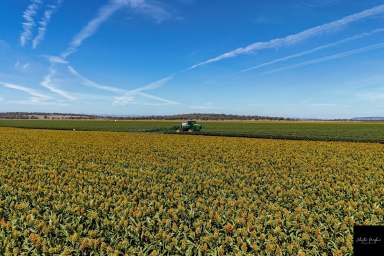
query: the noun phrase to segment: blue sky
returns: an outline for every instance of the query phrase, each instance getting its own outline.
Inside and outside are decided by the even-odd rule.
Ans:
[[[364,116],[384,116],[384,0],[353,1],[349,0],[271,0],[265,1],[243,0],[238,1],[222,0],[107,0],[78,1],[70,0],[3,0],[0,4],[0,111],[29,111],[135,115],[204,112],[264,115],[293,117],[338,118]]]

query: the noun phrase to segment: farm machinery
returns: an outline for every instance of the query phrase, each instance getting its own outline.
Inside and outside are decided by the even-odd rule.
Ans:
[[[178,127],[177,132],[197,132],[201,131],[202,127],[202,125],[198,123],[197,122],[192,120],[187,120],[189,121],[184,122]]]

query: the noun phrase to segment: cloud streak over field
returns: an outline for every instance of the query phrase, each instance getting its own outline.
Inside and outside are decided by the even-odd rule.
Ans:
[[[39,45],[42,40],[43,42],[47,29],[48,25],[52,17],[55,12],[60,6],[62,4],[63,0],[57,0],[55,4],[50,4],[44,12],[44,14],[39,23],[38,32],[32,42],[32,47],[35,49]]]
[[[154,4],[150,4],[143,0],[110,0],[108,3],[100,8],[95,18],[88,22],[88,23],[73,39],[66,50],[61,56],[65,59],[77,51],[78,48],[82,45],[83,41],[95,34],[101,25],[105,22],[115,13],[119,10],[123,8],[130,8],[138,11],[142,13],[150,16],[154,18],[158,21],[160,21],[166,18],[168,14],[161,6]]]
[[[180,103],[170,100],[166,99],[146,93],[144,92],[146,91],[155,89],[159,88],[163,86],[171,80],[173,79],[174,75],[171,75],[166,77],[138,88],[132,90],[126,91],[124,95],[117,97],[115,97],[114,102],[114,104],[121,105],[125,105],[130,102],[133,96],[138,95],[154,100],[162,102],[164,104],[171,105],[180,104]]]
[[[161,87],[173,78],[173,75],[167,77],[139,88],[132,90],[124,90],[117,87],[102,85],[91,80],[83,76],[70,65],[66,59],[77,51],[84,41],[94,35],[103,23],[107,21],[114,13],[124,8],[129,8],[137,11],[142,14],[149,16],[160,22],[169,17],[168,12],[159,5],[154,3],[149,3],[144,0],[110,0],[108,3],[100,8],[96,16],[91,20],[88,23],[72,40],[66,50],[62,53],[60,57],[50,55],[49,60],[51,63],[51,71],[45,78],[42,84],[44,86],[48,89],[68,99],[73,97],[65,92],[58,90],[50,85],[52,78],[55,74],[54,65],[59,64],[67,64],[67,69],[71,74],[79,79],[82,85],[122,95],[114,98],[114,104],[118,104],[125,105],[134,101],[134,96],[140,95],[146,98],[162,102],[166,104],[177,104],[179,103],[143,92]]]
[[[110,86],[101,85],[87,78],[82,75],[76,70],[71,66],[69,65],[68,64],[67,68],[70,73],[77,78],[78,78],[83,85],[101,90],[102,90],[114,93],[125,93],[125,90],[121,89],[116,87]]]
[[[145,91],[152,90],[160,87],[164,85],[173,78],[173,76],[169,76],[152,83],[143,86],[132,90],[125,90],[114,86],[110,86],[102,85],[87,78],[82,75],[76,70],[72,66],[68,65],[67,68],[70,73],[74,76],[78,78],[83,85],[86,86],[101,90],[106,91],[113,93],[120,94],[120,96],[114,97],[113,103],[117,105],[126,105],[134,102],[135,98],[137,95],[153,100],[161,102],[164,104],[178,104],[177,102],[156,96],[151,94],[145,93]]]
[[[45,77],[41,84],[43,86],[47,89],[69,100],[75,100],[75,98],[67,92],[57,88],[53,84],[53,79],[56,73],[55,65],[64,64],[67,66],[67,70],[74,76],[79,79],[82,85],[122,95],[115,98],[115,102],[124,103],[131,100],[134,95],[140,95],[147,98],[171,104],[175,103],[175,102],[143,92],[144,91],[155,89],[163,85],[167,82],[172,79],[172,77],[168,77],[140,88],[130,91],[111,86],[101,85],[83,76],[72,67],[67,60],[70,55],[74,54],[83,43],[87,39],[94,35],[103,23],[107,21],[113,14],[123,8],[130,8],[144,14],[152,17],[159,22],[168,17],[168,13],[159,5],[149,3],[143,0],[110,0],[107,4],[101,7],[95,17],[77,34],[74,37],[65,51],[59,56],[47,56],[51,65],[49,73]],[[48,17],[52,14],[48,13]],[[59,5],[60,1],[55,7]]]
[[[90,21],[73,39],[69,45],[67,49],[62,55],[63,58],[67,58],[70,55],[77,51],[77,49],[82,45],[83,41],[92,36],[104,22],[118,10],[122,8],[124,5],[123,1],[110,1],[109,3],[101,8],[95,18]]]
[[[31,39],[33,34],[33,30],[36,25],[35,19],[35,15],[36,17],[38,11],[42,4],[42,0],[31,0],[30,4],[24,12],[23,15],[23,22],[22,24],[23,30],[20,36],[20,42],[21,46],[25,46]]]
[[[303,62],[296,64],[291,65],[265,72],[264,74],[270,74],[282,71],[289,70],[297,68],[304,67],[328,61],[335,60],[367,52],[384,48],[384,43],[378,43],[380,44],[376,44],[365,47],[359,48],[344,52],[339,53],[332,55],[319,58]]]
[[[281,58],[276,59],[265,63],[242,70],[241,72],[246,72],[260,69],[269,66],[286,61],[293,59],[311,54],[319,51],[337,46],[345,43],[364,38],[365,37],[371,36],[378,33],[383,33],[384,29],[377,29],[370,32],[360,34],[350,37],[331,43],[320,46],[312,49],[295,54]]]
[[[34,101],[38,101],[47,100],[49,99],[49,97],[34,90],[34,89],[24,86],[10,83],[2,82],[0,80],[0,86],[5,88],[20,91],[30,95]]]
[[[54,85],[53,77],[54,77],[56,73],[55,69],[51,66],[48,74],[46,75],[40,85],[52,92],[68,100],[75,100],[76,98],[70,94],[70,93],[58,88]]]
[[[129,93],[133,93],[146,91],[155,89],[159,88],[163,86],[174,78],[174,76],[172,75],[166,77],[156,81],[148,84],[139,88],[135,89],[129,91]]]
[[[218,62],[226,59],[233,58],[238,56],[256,52],[261,50],[268,49],[290,46],[294,45],[311,38],[339,29],[348,25],[376,15],[384,14],[384,5],[380,5],[373,8],[365,10],[361,12],[351,15],[345,17],[335,21],[322,25],[311,28],[298,33],[264,42],[257,42],[242,48],[240,48],[230,51],[218,56],[192,66],[187,70],[190,70],[212,63]]]

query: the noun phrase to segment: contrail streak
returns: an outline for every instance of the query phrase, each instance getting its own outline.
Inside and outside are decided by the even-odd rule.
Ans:
[[[20,45],[24,47],[32,37],[32,32],[36,24],[34,19],[39,9],[42,4],[42,0],[31,0],[30,4],[24,12],[23,14],[23,18],[24,20],[22,24],[23,27],[23,31],[20,36]]]
[[[295,54],[281,58],[276,59],[262,64],[245,69],[240,72],[246,72],[256,70],[279,63],[289,60],[293,59],[307,55],[326,49],[340,45],[349,42],[360,39],[366,37],[371,36],[375,34],[384,32],[384,29],[377,29],[370,32],[360,34],[347,38],[337,41],[336,42],[324,45],[305,51]]]
[[[343,58],[358,54],[363,53],[374,50],[376,50],[384,48],[384,43],[378,43],[380,44],[376,44],[365,47],[352,50],[332,55],[316,59],[311,60],[288,66],[280,68],[265,72],[262,74],[270,74],[275,73],[281,71],[289,70],[297,68],[320,63],[324,62]]]
[[[76,70],[72,66],[68,65],[67,68],[70,73],[76,77],[81,81],[83,85],[110,92],[119,94],[123,94],[114,98],[114,103],[123,105],[127,103],[131,103],[134,99],[134,95],[139,95],[147,98],[162,102],[168,104],[178,104],[177,102],[162,98],[151,94],[145,93],[145,91],[152,90],[158,88],[162,86],[173,78],[173,76],[169,76],[152,83],[143,86],[132,90],[126,90],[118,88],[118,87],[102,85],[96,82],[90,80],[82,75]]]
[[[35,49],[39,45],[42,40],[43,42],[47,29],[48,25],[52,17],[52,16],[55,12],[60,6],[63,0],[56,0],[58,1],[54,4],[48,5],[47,9],[44,12],[44,14],[39,23],[38,32],[38,33],[32,42],[32,47]]]
[[[85,40],[94,34],[98,29],[108,18],[125,5],[125,1],[109,1],[109,3],[101,8],[98,13],[96,17],[89,22],[78,34],[74,37],[66,51],[60,56],[65,59],[70,55],[77,51],[77,49],[82,43]]]
[[[68,92],[58,88],[53,84],[53,76],[54,76],[56,72],[52,65],[51,66],[48,74],[46,75],[41,83],[41,85],[53,93],[54,93],[68,100],[76,100],[76,98],[68,93]]]
[[[231,58],[265,49],[277,48],[281,47],[294,45],[310,38],[326,33],[330,32],[355,22],[374,16],[384,13],[384,5],[380,5],[373,8],[369,9],[363,11],[326,24],[314,27],[295,34],[290,35],[283,38],[279,38],[275,39],[265,42],[257,42],[252,44],[245,47],[236,49],[223,54],[192,66],[187,70],[191,70],[201,66]]]
[[[165,19],[168,14],[166,11],[159,6],[155,4],[150,4],[143,0],[109,0],[108,4],[101,7],[96,17],[91,20],[73,39],[70,43],[67,49],[62,53],[61,57],[65,59],[77,51],[78,48],[82,45],[83,41],[92,36],[99,28],[102,24],[106,21],[116,12],[125,7],[140,11],[143,13],[151,16],[160,22],[161,20]]]
[[[20,91],[26,93],[35,98],[38,98],[42,100],[46,100],[50,98],[49,97],[36,91],[33,89],[25,86],[9,83],[4,82],[0,82],[0,86],[10,89]]]

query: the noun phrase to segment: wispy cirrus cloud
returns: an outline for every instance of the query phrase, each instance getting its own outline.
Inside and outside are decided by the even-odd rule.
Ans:
[[[69,63],[68,61],[59,56],[47,55],[45,55],[41,56],[47,58],[48,61],[52,64],[65,64]]]
[[[77,78],[78,78],[83,85],[101,90],[102,90],[114,93],[125,93],[125,90],[112,86],[110,86],[102,85],[91,80],[82,75],[76,70],[71,66],[69,65],[68,64],[67,68],[70,73]]]
[[[100,8],[97,14],[73,39],[70,43],[67,49],[62,53],[61,57],[65,59],[77,51],[78,48],[82,45],[83,41],[92,36],[98,30],[101,25],[109,19],[112,15],[118,11],[123,8],[130,8],[144,14],[149,15],[159,21],[163,20],[170,14],[158,4],[148,2],[144,0],[110,0],[108,3]]]
[[[31,39],[33,35],[33,30],[36,25],[35,19],[35,15],[36,17],[38,11],[42,4],[42,0],[31,0],[30,4],[24,12],[23,14],[23,18],[24,20],[22,24],[23,30],[20,36],[20,42],[21,46],[25,46]]]
[[[338,20],[322,25],[311,28],[298,33],[287,36],[286,37],[273,39],[269,41],[263,42],[257,42],[247,46],[230,51],[218,56],[192,66],[187,70],[190,70],[212,63],[218,62],[226,59],[233,58],[238,56],[247,54],[266,49],[278,48],[280,47],[291,46],[311,38],[339,29],[348,25],[376,15],[384,14],[384,5],[381,5],[374,7],[352,15],[347,16]]]
[[[126,105],[131,103],[132,102],[131,98],[135,99],[136,96],[141,96],[148,99],[156,101],[160,103],[144,103],[142,104],[150,105],[150,104],[158,106],[171,105],[177,105],[181,103],[171,100],[170,100],[160,97],[150,94],[140,91],[141,92],[128,93],[122,96],[115,97],[113,103],[113,104],[118,105]]]
[[[11,83],[3,82],[0,81],[0,86],[6,88],[23,92],[31,96],[34,101],[45,101],[49,99],[50,99],[50,97],[35,90],[29,87],[28,87],[21,85]]]
[[[146,1],[136,1],[136,3],[135,4],[131,4],[132,9],[136,10],[137,12],[147,16],[149,16],[159,23],[163,22],[163,21],[168,19],[172,16],[171,15],[165,8],[158,3],[150,3]]]
[[[174,78],[174,75],[170,75],[170,76],[165,77],[156,81],[143,86],[136,89],[134,89],[127,92],[129,93],[134,93],[141,92],[145,91],[152,90],[159,88],[163,86]]]
[[[38,32],[32,42],[32,46],[34,49],[38,47],[38,46],[44,39],[47,29],[49,23],[53,15],[60,6],[62,4],[63,0],[58,0],[53,4],[49,4],[44,12],[43,16],[39,22]]]
[[[145,15],[150,16],[160,23],[169,16],[168,12],[157,2],[149,2],[145,0],[109,0],[107,4],[101,7],[96,15],[79,33],[75,35],[65,51],[59,56],[46,56],[51,64],[49,72],[41,83],[41,85],[50,91],[61,96],[69,100],[75,100],[76,98],[70,94],[70,93],[56,87],[53,82],[56,72],[55,66],[63,64],[66,65],[69,72],[80,80],[83,85],[110,92],[121,95],[115,98],[115,102],[131,102],[135,95],[139,95],[154,100],[169,104],[174,104],[174,101],[169,100],[143,92],[144,91],[158,88],[173,78],[166,78],[137,89],[130,91],[111,86],[107,86],[99,84],[83,76],[71,66],[67,59],[70,55],[74,54],[83,43],[87,39],[94,35],[103,23],[107,21],[113,14],[123,8],[129,8]],[[46,21],[49,21],[51,13],[48,13]]]
[[[282,71],[284,71],[307,66],[325,62],[333,60],[335,60],[367,52],[384,48],[384,43],[378,43],[380,44],[376,44],[365,47],[355,49],[323,57],[291,65],[271,70],[263,73],[264,74],[270,74]]]
[[[123,89],[113,86],[102,85],[87,78],[79,73],[76,69],[69,65],[67,67],[69,72],[80,80],[83,85],[97,89],[119,94],[119,96],[114,96],[113,104],[118,105],[126,105],[135,102],[136,96],[140,96],[166,104],[179,104],[177,102],[160,97],[150,94],[146,93],[145,91],[156,89],[164,85],[171,80],[174,76],[169,76],[159,80],[135,89],[131,90],[127,90]]]
[[[283,62],[300,57],[301,57],[326,49],[330,48],[356,40],[361,39],[365,37],[371,36],[378,33],[383,33],[384,29],[377,29],[370,32],[364,33],[363,33],[353,36],[331,43],[327,44],[308,50],[295,54],[280,58],[251,67],[243,70],[240,72],[246,72],[256,70],[276,64]]]
[[[19,61],[17,61],[14,66],[15,69],[23,72],[27,71],[30,67],[32,65],[28,62],[24,63]]]
[[[151,90],[159,88],[163,86],[171,80],[172,80],[174,76],[172,76],[174,75],[168,76],[156,81],[135,89],[127,91],[121,96],[115,97],[113,103],[117,105],[125,105],[129,103],[132,99],[133,96],[139,95],[144,97],[150,99],[161,102],[164,104],[169,105],[173,105],[180,104],[178,102],[166,99],[146,93],[145,91]]]
[[[83,42],[83,41],[92,36],[105,21],[117,11],[125,5],[125,1],[119,0],[111,0],[108,4],[102,7],[101,8],[95,18],[90,21],[73,39],[70,43],[68,48],[66,50],[61,56],[65,59],[66,58],[75,52],[76,52]]]
[[[49,70],[49,73],[46,75],[40,85],[47,89],[53,93],[58,95],[66,99],[67,100],[72,100],[70,101],[76,100],[76,97],[75,97],[68,92],[57,87],[54,83],[54,77],[56,73],[56,71],[52,65]]]

